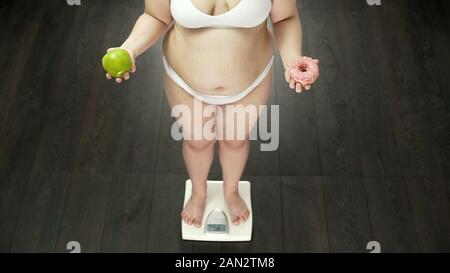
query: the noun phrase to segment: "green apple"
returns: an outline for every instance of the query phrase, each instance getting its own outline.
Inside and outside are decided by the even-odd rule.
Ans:
[[[120,78],[124,77],[125,73],[131,71],[132,67],[132,61],[130,56],[127,50],[121,48],[117,48],[112,50],[103,57],[102,60],[103,67],[107,73],[116,78]]]

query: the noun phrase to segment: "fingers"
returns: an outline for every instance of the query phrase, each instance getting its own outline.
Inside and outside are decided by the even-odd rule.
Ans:
[[[123,82],[123,80],[128,80],[130,79],[130,75],[128,72],[124,74],[123,78],[117,77],[119,78],[115,78],[115,82],[119,84]],[[105,77],[109,80],[113,79],[113,77],[108,73],[106,73]]]
[[[297,93],[301,93],[302,91],[302,85],[300,83],[296,83],[295,89]]]
[[[291,79],[289,85],[291,89],[294,89],[296,84],[295,80],[293,79]]]
[[[303,90],[304,89],[308,91],[311,89],[311,85],[302,86],[301,84],[296,82],[295,80],[291,78],[287,70],[285,72],[285,79],[289,84],[290,88],[295,90],[297,94],[298,93],[301,93]]]
[[[288,80],[290,88],[295,90],[297,92],[295,93],[300,93],[304,90],[308,91],[311,90],[312,85],[308,85],[302,86],[303,85],[297,82],[293,79]]]
[[[119,84],[123,82],[123,79],[126,80],[129,80],[130,78],[130,77],[129,73],[126,73],[123,78],[122,80],[122,78],[115,78],[115,82]],[[114,78],[108,73],[106,73],[106,79],[110,80]]]
[[[290,76],[288,70],[286,70],[285,73],[285,79],[289,84],[290,80]]]

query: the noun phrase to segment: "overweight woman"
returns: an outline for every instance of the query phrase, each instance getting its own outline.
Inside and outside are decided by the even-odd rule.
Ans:
[[[278,48],[285,70],[285,78],[291,88],[298,92],[311,89],[310,85],[303,86],[290,77],[286,69],[302,55],[301,25],[297,11],[296,0],[146,0],[144,13],[138,19],[129,37],[120,47],[129,51],[134,64],[135,59],[153,45],[164,35],[163,42],[164,85],[167,98],[172,108],[178,105],[188,107],[193,116],[195,106],[213,107],[226,115],[227,106],[257,106],[266,105],[271,92],[275,49]],[[215,127],[227,131],[229,126],[235,126],[236,122],[229,122],[213,115],[200,119],[191,118],[192,126],[180,125],[184,138],[182,148],[184,161],[192,183],[192,194],[181,213],[182,219],[188,224],[201,227],[206,198],[206,182],[214,154],[214,146],[218,144],[218,154],[224,181],[224,194],[234,226],[244,222],[249,218],[249,211],[238,191],[238,183],[244,170],[249,152],[249,134],[258,117],[254,118],[247,116],[244,138],[228,139],[193,138],[193,128],[202,128],[203,124],[213,122]],[[269,15],[273,25],[273,33],[267,28]],[[126,73],[123,80],[129,80],[130,74]],[[122,78],[116,78],[117,83],[121,83]],[[131,72],[136,72],[135,64]],[[106,78],[112,79],[107,73]]]

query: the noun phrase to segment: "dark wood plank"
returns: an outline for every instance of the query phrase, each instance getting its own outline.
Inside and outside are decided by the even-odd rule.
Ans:
[[[43,130],[34,165],[34,171],[72,171],[75,160],[77,148],[83,128],[84,120],[91,118],[85,116],[86,109],[89,104],[92,90],[89,88],[94,80],[100,81],[94,75],[102,75],[103,71],[98,64],[101,57],[105,50],[102,44],[102,38],[98,33],[105,33],[110,18],[106,15],[110,13],[111,5],[105,5],[106,1],[90,1],[76,7],[63,7],[67,9],[72,9],[76,11],[73,25],[69,32],[67,45],[62,60],[62,70],[56,75],[55,94],[49,99],[51,106]]]
[[[70,181],[71,175],[66,173],[39,173],[33,172],[29,181],[26,195],[23,202],[11,249],[11,252],[52,252],[54,251],[60,225],[62,218],[68,188]]]
[[[12,103],[15,97],[30,55],[30,52],[37,33],[40,27],[42,15],[45,9],[45,5],[38,5],[32,1],[14,1],[14,3],[6,3],[5,16],[0,22],[0,28],[2,28],[0,36],[0,51],[9,53],[0,55],[0,67],[7,67],[0,76],[0,130],[3,130],[11,108],[14,104]],[[31,15],[30,10],[35,10]]]
[[[411,46],[414,53],[417,56],[415,65],[417,73],[420,76],[419,81],[424,91],[420,99],[425,101],[425,105],[426,115],[424,119],[426,123],[425,130],[430,133],[433,138],[435,145],[431,148],[436,150],[438,158],[436,162],[442,167],[443,175],[450,181],[450,96],[448,91],[450,87],[450,79],[448,76],[448,64],[450,61],[450,53],[449,49],[450,43],[450,39],[449,31],[445,29],[431,28],[426,26],[418,25],[418,27],[408,32],[409,39],[413,43]],[[412,20],[413,25],[419,24],[420,22],[415,16]],[[433,172],[434,176],[440,174]]]
[[[0,172],[2,195],[1,218],[6,220],[2,225],[1,250],[5,251],[10,248],[22,198],[25,193],[25,183],[28,179],[32,167],[41,130],[49,105],[47,100],[53,90],[53,79],[47,75],[55,75],[60,68],[60,60],[63,53],[65,38],[71,25],[74,14],[72,10],[61,9],[60,2],[49,2],[43,9],[42,21],[37,30],[29,29],[36,32],[29,35],[37,37],[30,40],[28,36],[22,36],[25,42],[29,43],[33,40],[31,48],[24,50],[24,54],[29,54],[30,58],[26,61],[18,58],[19,65],[27,65],[21,69],[20,82],[16,84],[8,83],[10,88],[15,89],[7,101],[7,113],[2,113],[2,117],[7,116],[0,128],[0,154],[5,156],[0,156]]]
[[[31,169],[36,152],[43,123],[49,108],[49,103],[48,99],[54,91],[54,81],[52,77],[60,70],[61,61],[67,36],[74,16],[74,12],[68,9],[61,9],[60,3],[52,2],[45,6],[45,11],[42,16],[43,20],[41,23],[32,48],[29,54],[31,57],[26,64],[21,80],[10,102],[7,119],[0,130],[0,150],[2,154],[7,154],[8,156],[0,157],[1,175],[11,172],[15,169],[20,169],[24,171]]]
[[[282,187],[284,234],[284,252],[329,252],[326,216],[322,179],[318,177],[282,176]]]
[[[407,188],[415,224],[418,243],[421,252],[450,252],[450,219],[449,215],[450,207],[449,196],[445,182],[441,177],[406,177],[406,184]]]
[[[157,174],[154,181],[150,220],[149,233],[147,243],[147,252],[192,252],[192,242],[188,241],[183,241],[181,237],[181,213],[183,206],[186,176],[183,175]]]
[[[2,219],[0,222],[0,253],[9,252],[10,250],[20,212],[22,201],[26,193],[26,188],[29,176],[29,172],[17,172],[13,174],[0,176],[0,218]]]
[[[106,24],[105,34],[96,48],[97,62],[90,69],[96,71],[90,85],[88,86],[89,94],[86,100],[86,104],[84,114],[84,120],[76,153],[74,167],[78,170],[93,169],[100,170],[104,172],[112,172],[116,167],[118,145],[120,141],[119,137],[122,126],[122,121],[125,113],[125,109],[127,99],[130,94],[129,89],[129,82],[119,85],[112,81],[105,80],[105,74],[100,61],[107,48],[118,46],[126,39],[139,13],[136,9],[132,8],[128,9],[124,3],[107,1],[102,4],[110,8],[107,10],[100,10],[99,13],[105,18]]]
[[[327,215],[327,219],[329,246],[331,252],[367,252],[366,247],[368,242],[376,239],[372,235],[369,213],[364,189],[363,178],[337,177],[323,177],[325,200]]]
[[[128,90],[125,92],[129,92],[125,107],[126,111],[122,120],[122,128],[120,134],[120,141],[118,145],[117,159],[115,164],[117,169],[127,171],[134,171],[150,173],[155,171],[159,145],[161,115],[164,96],[164,92],[162,84],[163,75],[161,43],[157,43],[137,60],[137,71],[129,82]]]
[[[426,67],[428,71],[432,73],[432,81],[433,85],[429,89],[429,94],[428,101],[433,129],[434,138],[438,146],[438,151],[443,172],[443,176],[447,183],[448,191],[450,195],[450,95],[447,90],[450,90],[450,79],[447,74],[448,70],[448,64],[450,60],[450,53],[448,49],[450,48],[450,37],[447,30],[433,30],[431,33],[431,37],[430,41],[433,45],[431,51],[425,51],[423,55],[427,57],[429,60],[424,68]]]
[[[361,167],[355,130],[353,119],[351,95],[348,86],[348,79],[342,58],[342,54],[345,50],[342,40],[339,33],[336,28],[338,21],[335,11],[319,10],[309,10],[302,15],[302,23],[308,27],[304,29],[305,34],[308,38],[305,42],[305,48],[310,55],[321,59],[321,76],[316,83],[312,94],[314,99],[315,111],[317,123],[322,175],[329,176],[339,175],[340,176],[357,176],[361,175]]]
[[[102,237],[105,224],[112,179],[112,175],[90,171],[85,172],[75,172],[71,181],[68,193],[63,217],[60,228],[57,242],[55,252],[67,252],[66,246],[69,241],[76,241],[80,243],[82,252],[99,252],[101,248]]]
[[[450,2],[445,0],[437,0],[433,1],[423,1],[426,2],[425,7],[428,12],[431,21],[432,27],[437,28],[449,29],[450,27],[450,23],[448,19],[448,18],[450,14]]]
[[[139,57],[136,61],[137,72],[133,74],[131,79],[123,90],[118,92],[122,93],[126,92],[124,105],[125,111],[120,121],[121,130],[120,131],[115,165],[116,169],[128,172],[140,172],[151,173],[155,170],[159,133],[159,129],[160,124],[162,103],[164,94],[162,84],[162,79],[163,72],[161,43],[157,42],[146,52]],[[116,20],[120,25],[121,32],[114,36],[110,36],[105,42],[107,47],[118,46],[128,35],[137,19],[142,13],[144,9],[144,2],[140,1],[132,1],[127,3],[117,2],[117,7],[113,11],[113,17],[119,14],[126,20]],[[121,90],[122,86],[116,89]]]
[[[121,172],[115,174],[113,179],[106,222],[104,227],[101,252],[145,252],[147,245],[146,241],[148,233],[151,206],[152,190],[154,176],[152,174],[126,173]]]
[[[373,46],[370,38],[372,31],[368,20],[379,18],[380,12],[376,10],[352,11],[337,11],[337,26],[342,43],[341,55],[342,61],[342,71],[345,76],[346,82],[351,95],[351,100],[354,125],[362,169],[363,176],[401,176],[402,174],[397,147],[395,141],[391,118],[389,112],[389,102],[383,92],[386,87],[379,78],[383,77],[385,68],[381,68],[373,52],[381,50]]]
[[[364,178],[364,182],[370,215],[374,240],[377,240],[381,245],[381,250],[383,253],[388,252],[418,252],[418,248],[414,223],[412,215],[406,188],[404,182],[404,178]]]
[[[242,180],[247,180],[251,182],[251,187],[252,207],[254,219],[251,246],[250,252],[283,252],[283,223],[282,212],[281,187],[281,181],[279,176],[256,176],[250,175],[242,177]]]
[[[315,118],[315,110],[312,92],[304,92],[300,94],[295,93],[289,86],[284,77],[284,66],[278,53],[275,60],[275,77],[274,77],[276,97],[279,105],[280,116],[279,119],[279,135],[280,143],[279,147],[280,159],[280,173],[283,175],[320,175],[320,160],[317,130],[317,122]],[[310,37],[305,35],[304,41]],[[306,50],[304,54],[310,54]],[[313,93],[318,89],[314,88]]]
[[[420,27],[424,26],[428,27],[437,28],[448,28],[450,25],[447,18],[450,13],[450,6],[448,1],[442,0],[427,1],[421,0],[397,0],[393,1],[386,1],[383,3],[383,7],[388,9],[395,10],[396,14],[402,16],[410,17],[414,17],[421,20],[420,25],[414,25]],[[409,21],[402,18],[399,22],[404,21],[402,22]]]
[[[321,0],[297,0],[297,4],[299,8],[306,9],[311,9],[318,10],[316,9],[329,10],[334,10],[347,9],[345,10],[354,9],[358,10],[369,7],[368,6],[366,0],[341,0],[337,1]]]
[[[442,173],[437,146],[432,134],[429,114],[426,103],[427,99],[425,80],[421,80],[422,75],[417,71],[416,67],[421,64],[417,62],[417,58],[411,58],[414,54],[413,46],[403,22],[398,25],[396,14],[391,10],[382,11],[382,20],[378,19],[370,20],[373,22],[377,21],[382,23],[382,27],[373,27],[373,46],[380,49],[374,52],[375,56],[379,62],[379,66],[384,68],[385,74],[380,79],[385,87],[383,91],[390,104],[390,116],[392,117],[394,134],[400,156],[403,173],[408,176],[417,176],[434,175]]]

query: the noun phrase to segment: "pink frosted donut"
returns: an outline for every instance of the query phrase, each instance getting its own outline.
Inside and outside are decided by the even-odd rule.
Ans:
[[[310,85],[315,82],[319,75],[319,61],[308,57],[302,56],[297,59],[293,64],[288,67],[288,72],[291,78],[295,80],[295,81],[303,86]]]

